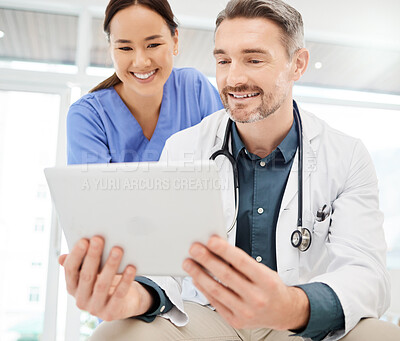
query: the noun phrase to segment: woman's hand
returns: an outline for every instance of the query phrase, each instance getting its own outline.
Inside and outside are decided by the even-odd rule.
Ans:
[[[109,321],[137,316],[145,313],[149,310],[153,302],[153,299],[147,290],[140,284],[134,281],[136,270],[133,266],[127,266],[122,275],[117,275],[118,268],[122,258],[123,250],[117,247],[112,248],[109,256],[104,266],[99,274],[100,264],[104,246],[103,238],[95,236],[90,240],[82,239],[75,245],[70,254],[59,256],[59,263],[64,267],[67,290],[69,294],[75,297],[78,308],[87,311],[91,314],[100,318],[105,321]]]

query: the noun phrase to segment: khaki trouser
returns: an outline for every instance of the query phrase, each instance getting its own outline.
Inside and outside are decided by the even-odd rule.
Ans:
[[[218,313],[206,307],[194,303],[186,302],[185,309],[190,317],[190,322],[184,327],[177,328],[168,320],[158,317],[151,323],[147,323],[139,320],[133,319],[122,320],[110,322],[102,322],[95,331],[89,341],[93,341],[189,341],[200,341],[204,340],[219,341],[259,341],[263,340],[268,341],[303,341],[303,338],[290,336],[292,333],[285,331],[277,331],[265,328],[252,330],[237,330],[228,325]],[[364,319],[347,335],[341,340],[346,341],[400,341],[400,328],[392,324],[375,319]]]

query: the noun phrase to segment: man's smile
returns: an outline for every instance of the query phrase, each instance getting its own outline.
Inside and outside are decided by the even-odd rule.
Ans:
[[[259,92],[255,92],[255,93],[242,94],[236,93],[228,93],[230,97],[237,99],[246,99],[258,96],[261,94]]]

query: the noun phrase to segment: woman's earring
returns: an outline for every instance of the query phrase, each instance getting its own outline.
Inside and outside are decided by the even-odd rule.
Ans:
[[[174,55],[177,56],[178,54],[178,50],[176,50],[178,49],[174,50]]]

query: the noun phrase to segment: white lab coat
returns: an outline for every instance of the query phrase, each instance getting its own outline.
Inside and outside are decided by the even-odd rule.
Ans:
[[[342,305],[345,317],[345,330],[338,331],[328,336],[325,340],[336,340],[342,337],[352,329],[362,317],[380,317],[388,308],[390,300],[390,283],[385,267],[385,258],[386,246],[382,225],[384,215],[379,211],[377,180],[373,165],[365,146],[358,140],[333,129],[324,122],[313,115],[300,110],[303,126],[304,162],[304,182],[303,225],[312,231],[312,242],[309,250],[302,253],[292,246],[290,240],[297,223],[298,159],[296,154],[285,190],[278,218],[276,233],[277,270],[284,283],[291,285],[313,282],[323,282],[335,291]],[[204,119],[200,124],[173,135],[166,143],[161,160],[189,163],[201,159],[208,160],[212,153],[221,148],[228,117],[224,109]],[[192,284],[188,277],[183,280],[164,277],[151,278],[163,288],[175,307],[163,316],[179,326],[186,324],[188,319],[183,308],[182,299],[207,304],[207,300]],[[229,187],[223,191],[223,204],[227,228],[232,222],[234,210],[233,174],[231,164],[225,156],[215,159],[222,178],[228,179]],[[322,222],[316,222],[315,214],[326,203],[332,210],[331,217]],[[235,228],[228,236],[230,243],[234,245],[236,232]]]

